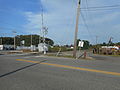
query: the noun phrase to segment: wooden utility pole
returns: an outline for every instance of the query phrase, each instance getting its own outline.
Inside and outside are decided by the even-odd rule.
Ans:
[[[1,41],[0,39],[1,42],[1,46],[3,44],[3,40],[5,33],[2,33],[1,36]]]
[[[32,45],[32,40],[33,42],[32,37],[32,33],[31,36],[31,47]]]
[[[2,44],[2,36],[1,38],[1,46]]]
[[[98,43],[98,36],[96,36],[96,46]]]
[[[13,30],[14,40],[14,51],[16,48],[16,33],[18,32],[14,31]]]
[[[77,15],[76,18],[76,22],[75,33],[74,42],[74,46],[73,57],[76,58],[76,54],[77,50],[76,51],[77,47],[77,40],[78,30],[79,18],[80,12],[80,8],[81,0],[78,0]]]

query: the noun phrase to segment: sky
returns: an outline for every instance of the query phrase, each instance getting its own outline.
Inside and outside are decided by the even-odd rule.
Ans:
[[[0,0],[0,35],[3,36],[13,36],[13,35],[12,31],[16,31],[17,35],[26,34],[40,34],[42,37],[41,29],[42,25],[41,23],[42,19],[41,17],[42,9],[40,8],[43,8],[43,14],[44,26],[48,28],[48,34],[45,36],[51,38],[57,44],[63,44],[61,45],[68,44],[73,44],[74,40],[75,25],[76,21],[77,4],[78,0]],[[115,8],[93,9],[89,8],[92,7],[98,7],[107,6],[120,5],[120,0],[81,0],[81,6],[79,22],[79,26],[78,39],[84,40],[88,40],[91,44],[96,44],[96,36],[97,38],[97,43],[99,43],[108,42],[110,37],[113,37],[113,42],[120,42],[120,6]],[[82,8],[86,8],[87,9],[82,9]]]

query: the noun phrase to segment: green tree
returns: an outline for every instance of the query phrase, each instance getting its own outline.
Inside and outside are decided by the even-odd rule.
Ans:
[[[45,38],[45,43],[52,46],[54,45],[54,41],[48,38]]]
[[[21,41],[24,40],[25,42],[24,46],[25,45],[26,46],[30,46],[31,44],[31,35],[17,35],[16,37],[15,35],[16,42],[16,46],[21,46]],[[9,45],[13,45],[14,43],[14,37],[6,37],[2,38],[3,42],[2,40],[3,44]],[[36,47],[39,43],[39,35],[38,35],[34,34],[36,35],[32,35],[32,45],[36,45]],[[45,43],[51,45],[55,44],[54,43],[54,41],[53,40],[49,38],[45,38]],[[44,38],[40,37],[40,43],[43,43],[43,39]]]
[[[81,49],[89,49],[90,45],[90,42],[86,40],[83,40],[84,44],[83,48]]]

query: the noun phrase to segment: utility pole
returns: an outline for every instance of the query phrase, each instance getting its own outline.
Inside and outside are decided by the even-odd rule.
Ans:
[[[75,33],[74,42],[74,46],[73,57],[76,58],[76,54],[77,50],[76,51],[77,47],[77,40],[78,30],[79,18],[80,12],[80,8],[81,0],[78,0],[77,15],[76,18],[76,22]]]
[[[98,54],[99,53],[98,44],[97,46],[98,42],[98,36],[96,36],[96,51],[97,49],[96,53]]]
[[[0,43],[1,42],[0,44],[2,45],[3,43],[3,38],[5,34],[3,33],[2,32],[1,37]]]
[[[42,24],[41,22],[42,26],[42,30],[43,38],[43,44],[44,42],[44,24],[43,17],[44,19],[43,12],[43,6],[42,8],[42,15],[41,13],[42,20]]]
[[[16,48],[16,38],[15,37],[17,32],[15,31],[13,31],[14,39],[14,51]]]
[[[33,51],[33,47],[32,43],[33,45],[32,40],[32,33],[31,36],[31,44],[30,48],[31,46],[31,51]]]
[[[2,36],[1,38],[1,46],[2,44]]]
[[[98,43],[98,36],[96,36],[96,46]]]
[[[31,35],[31,47],[32,45],[32,33]]]
[[[108,40],[108,45],[112,44],[112,41],[113,37],[110,37],[109,42]]]
[[[48,28],[44,27],[43,28],[43,40],[44,48],[43,46],[44,52],[44,54],[46,54],[45,45],[45,36],[48,32]]]
[[[44,21],[43,10],[43,6],[42,9],[42,15],[41,13],[42,21],[42,30],[43,38],[43,42],[44,46],[43,44],[44,54],[46,54],[45,45],[45,35],[46,35],[48,31],[47,32],[48,28],[44,26]]]
[[[44,43],[43,48],[44,54],[46,54],[45,47],[45,43],[44,30],[44,24],[43,17],[44,19],[43,12],[43,6],[42,9],[42,15],[41,13],[42,21],[42,28],[43,40],[43,45]]]

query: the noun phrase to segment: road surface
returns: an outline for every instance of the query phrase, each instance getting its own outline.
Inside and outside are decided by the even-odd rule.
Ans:
[[[52,57],[42,56],[35,56],[25,55],[19,56],[21,55],[1,55],[0,58],[0,90],[120,90],[120,58],[113,60],[116,57],[110,58],[111,57],[107,58],[110,60],[99,60],[102,58],[98,58],[98,60],[77,60],[72,59]]]

